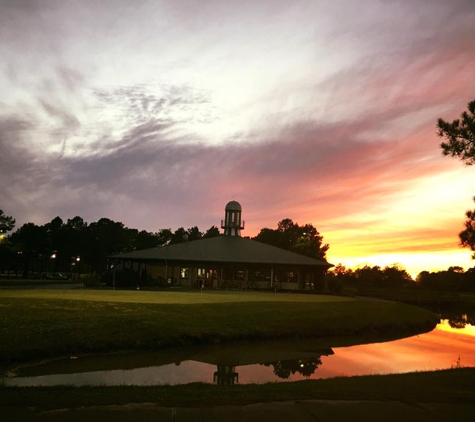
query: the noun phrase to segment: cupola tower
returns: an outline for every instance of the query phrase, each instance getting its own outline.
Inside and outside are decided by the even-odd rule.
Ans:
[[[237,202],[233,200],[228,203],[225,208],[225,219],[221,221],[221,228],[224,229],[224,236],[241,236],[241,230],[244,229],[244,222],[241,217],[242,209],[241,205]]]

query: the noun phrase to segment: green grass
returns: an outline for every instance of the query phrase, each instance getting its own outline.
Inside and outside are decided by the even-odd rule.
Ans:
[[[164,291],[120,290],[44,290],[40,291],[32,290],[9,290],[0,292],[0,298],[8,298],[59,299],[101,302],[164,304],[180,304],[184,305],[193,304],[229,303],[240,302],[244,303],[253,302],[282,302],[305,303],[346,302],[354,301],[354,299],[336,296],[311,295],[286,293],[270,293],[227,291],[213,291],[209,290],[202,293],[198,291]]]
[[[312,380],[289,383],[272,383],[261,385],[245,385],[221,386],[198,383],[174,386],[130,387],[125,386],[117,387],[0,387],[0,398],[3,408],[33,406],[38,409],[73,408],[88,406],[122,405],[130,403],[155,403],[162,406],[173,407],[207,407],[225,405],[242,405],[261,402],[271,402],[291,400],[396,400],[406,402],[473,403],[475,399],[475,367],[461,369],[391,375],[377,375],[319,380]]]
[[[33,287],[49,285],[62,285],[81,284],[81,281],[75,280],[42,280],[34,279],[36,280],[22,279],[0,279],[0,287],[29,287],[29,288]]]
[[[127,350],[152,350],[172,347],[226,342],[244,340],[271,340],[275,339],[343,336],[372,336],[387,335],[391,333],[403,335],[431,330],[437,322],[435,315],[428,311],[408,305],[375,300],[355,299],[328,296],[233,292],[161,292],[82,290],[29,290],[13,291],[0,291],[0,365],[59,356]]]

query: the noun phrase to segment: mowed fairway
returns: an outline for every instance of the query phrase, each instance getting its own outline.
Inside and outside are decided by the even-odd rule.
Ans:
[[[0,290],[0,298],[10,297],[15,298],[56,299],[78,300],[83,301],[162,304],[206,304],[240,302],[279,302],[318,303],[347,301],[354,301],[355,299],[336,296],[275,293],[243,292],[237,291],[191,291],[184,292],[172,291],[110,290],[60,290],[36,289],[34,290]]]
[[[200,292],[156,291],[54,290],[0,290],[0,364],[4,365],[27,360],[86,353],[114,352],[124,350],[149,350],[181,346],[245,340],[268,340],[279,339],[398,333],[403,334],[427,331],[434,327],[437,321],[435,315],[425,310],[402,304],[371,300],[346,298],[321,295],[260,293],[254,292]]]

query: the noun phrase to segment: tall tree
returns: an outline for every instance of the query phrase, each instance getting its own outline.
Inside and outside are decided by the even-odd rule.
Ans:
[[[107,256],[124,252],[129,251],[133,249],[131,237],[131,234],[122,222],[116,222],[107,218],[102,218],[96,222],[90,224],[88,228],[91,236],[90,247],[86,255],[88,261],[92,264],[93,268],[96,272],[101,273],[105,270],[107,260]]]
[[[12,230],[14,227],[16,222],[14,218],[10,216],[5,215],[3,211],[3,210],[0,209],[0,235]]]
[[[157,232],[158,238],[158,246],[162,246],[166,245],[170,243],[173,237],[173,233],[170,228],[165,228],[167,229],[160,229],[158,233]]]
[[[188,238],[189,241],[202,239],[201,238],[203,237],[203,233],[201,232],[197,226],[193,226],[187,230]]]
[[[323,238],[315,227],[311,224],[299,225],[288,218],[279,221],[276,229],[263,228],[254,239],[258,241],[314,258],[325,260],[327,252],[329,248],[329,244],[323,244]]]
[[[188,240],[188,234],[186,230],[182,227],[180,227],[173,233],[171,238],[170,240],[170,244],[182,243]]]
[[[456,119],[451,122],[439,118],[437,126],[438,132],[438,136],[447,140],[447,142],[442,142],[440,146],[442,149],[444,155],[448,155],[459,158],[468,165],[472,165],[475,164],[475,100],[468,103],[468,111],[462,112],[460,119]]]
[[[475,213],[475,209],[473,210],[467,210],[466,215],[467,219],[464,224],[465,228],[462,232],[459,233],[459,237],[461,241],[461,245],[464,247],[468,247],[475,252]],[[472,259],[475,259],[475,253],[472,255]],[[475,200],[475,196],[473,199]]]
[[[0,208],[0,271],[9,270],[15,266],[16,259],[16,255],[17,255],[8,239],[6,238],[5,234],[9,231],[13,229],[16,221],[10,216],[5,215],[3,211]]]
[[[64,268],[66,265],[69,266],[70,257],[69,257],[66,249],[67,245],[67,239],[65,239],[65,232],[63,228],[64,224],[62,219],[58,216],[48,223],[43,226],[47,233],[47,245],[45,245],[50,252],[55,254],[54,265],[54,271],[56,271],[60,268]]]
[[[88,264],[88,251],[90,251],[92,247],[92,237],[87,224],[81,217],[77,216],[67,220],[62,229],[63,233],[62,234],[63,243],[61,249],[62,254],[68,257],[73,261],[80,259],[83,264]]]
[[[12,234],[10,237],[11,242],[17,249],[22,258],[23,264],[23,277],[27,278],[32,265],[37,265],[42,263],[49,252],[47,248],[48,240],[48,234],[45,226],[38,226],[33,223],[26,223]]]
[[[155,247],[159,245],[159,237],[158,233],[153,233],[143,230],[139,232],[138,232],[135,238],[134,247],[134,249],[138,250],[142,249],[146,249]]]
[[[213,226],[210,227],[203,236],[203,238],[207,238],[216,237],[220,236],[220,233],[219,228],[213,225]]]
[[[468,111],[462,112],[460,119],[456,119],[451,122],[446,121],[441,118],[438,119],[438,133],[439,137],[446,139],[448,142],[442,142],[440,146],[443,150],[443,154],[459,158],[467,165],[471,165],[475,164],[475,100],[468,103]],[[462,247],[468,247],[475,252],[475,210],[470,210],[466,212],[467,219],[465,222],[465,229],[459,233]],[[475,260],[475,253],[471,256]]]

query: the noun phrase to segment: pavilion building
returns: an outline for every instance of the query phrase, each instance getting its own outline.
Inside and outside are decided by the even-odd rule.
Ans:
[[[110,256],[111,265],[124,271],[141,275],[153,280],[158,280],[160,284],[189,287],[261,289],[275,289],[290,290],[322,288],[325,272],[333,265],[325,261],[302,255],[247,238],[240,237],[245,225],[242,219],[242,207],[237,201],[230,201],[225,208],[225,218],[220,222],[224,233],[220,236],[168,245]],[[114,270],[114,281],[116,275]]]

